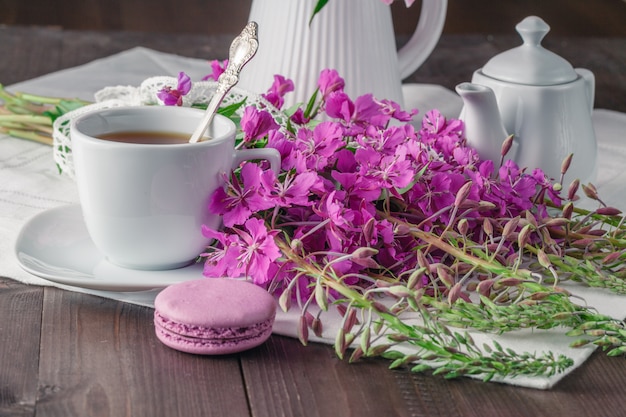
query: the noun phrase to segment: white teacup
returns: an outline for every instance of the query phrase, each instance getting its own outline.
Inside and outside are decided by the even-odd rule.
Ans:
[[[85,222],[89,233],[95,245],[110,262],[126,268],[155,270],[172,269],[190,264],[204,249],[209,242],[201,233],[202,224],[217,230],[221,225],[221,217],[209,212],[208,204],[211,194],[224,184],[224,177],[243,161],[261,159],[269,161],[275,171],[280,165],[280,154],[274,149],[234,150],[236,129],[234,122],[217,114],[208,131],[209,139],[191,145],[184,139],[175,144],[146,144],[102,139],[106,135],[124,132],[178,132],[188,139],[202,118],[203,111],[186,107],[143,106],[139,107],[121,107],[94,111],[81,116],[72,122],[70,132],[77,184]]]

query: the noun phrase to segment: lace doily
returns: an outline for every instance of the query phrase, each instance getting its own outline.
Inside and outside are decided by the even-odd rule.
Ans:
[[[107,87],[95,93],[95,103],[77,109],[63,115],[56,119],[53,125],[53,156],[55,161],[62,173],[74,178],[74,169],[72,157],[72,147],[70,133],[71,121],[88,112],[103,109],[124,106],[162,105],[156,94],[165,86],[173,88],[177,87],[177,78],[161,76],[145,79],[139,87],[129,86],[113,86]],[[234,86],[223,100],[222,107],[238,103],[246,99],[245,105],[238,108],[237,113],[241,117],[245,106],[254,105],[269,112],[280,126],[285,127],[287,120],[286,116],[260,95],[246,91]],[[183,106],[190,106],[196,104],[207,104],[215,93],[217,82],[213,81],[203,81],[193,83],[191,91],[183,97]]]

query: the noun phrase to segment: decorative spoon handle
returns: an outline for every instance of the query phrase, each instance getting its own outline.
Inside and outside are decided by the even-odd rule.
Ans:
[[[200,141],[204,133],[210,124],[222,101],[228,92],[239,80],[238,76],[242,68],[255,54],[258,48],[258,26],[256,22],[249,22],[239,35],[234,39],[230,46],[229,53],[229,61],[227,67],[223,73],[219,76],[216,90],[208,105],[202,120],[190,138],[189,143],[195,143]]]

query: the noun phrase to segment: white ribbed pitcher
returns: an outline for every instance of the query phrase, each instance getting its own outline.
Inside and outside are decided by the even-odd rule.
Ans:
[[[249,20],[259,24],[259,48],[257,54],[241,73],[240,87],[256,93],[264,93],[272,85],[274,74],[279,74],[294,81],[296,91],[287,95],[285,104],[290,105],[307,101],[315,90],[320,72],[326,68],[336,69],[346,82],[346,91],[353,99],[362,94],[373,93],[376,98],[393,100],[403,105],[401,81],[413,73],[429,56],[439,39],[444,25],[448,0],[422,0],[422,8],[416,30],[406,45],[397,52],[390,8],[380,0],[330,0],[320,13],[309,23],[316,0],[253,0]]]

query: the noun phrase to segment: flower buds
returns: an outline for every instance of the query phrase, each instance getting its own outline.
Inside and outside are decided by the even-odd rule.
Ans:
[[[590,183],[591,184],[585,185],[583,184],[582,186],[584,194],[589,198],[594,200],[598,200],[599,196],[598,198],[597,190],[594,185]]]
[[[570,219],[571,219],[573,213],[574,207],[574,205],[570,202],[569,202],[564,205],[562,213],[563,218]]]
[[[342,327],[345,332],[349,332],[357,322],[358,322],[356,313],[357,313],[355,308],[350,308],[344,318]]]
[[[367,247],[360,247],[353,252],[351,256],[351,260],[357,264],[369,268],[377,268],[381,266],[374,260],[371,257],[377,254],[378,250],[373,248]]]
[[[308,331],[308,326],[307,321],[304,315],[302,315],[299,319],[297,331],[298,338],[302,344],[302,345],[306,346],[308,343],[309,334]]]
[[[462,236],[467,236],[468,230],[469,232],[469,223],[467,219],[465,217],[458,221],[457,228],[459,232]]]
[[[518,244],[520,248],[524,248],[529,242],[530,240],[530,234],[532,231],[533,226],[532,224],[528,224],[523,227],[518,235]]]
[[[454,202],[454,206],[457,207],[461,206],[462,203],[466,200],[469,195],[472,186],[472,182],[470,181],[471,182],[466,182],[458,191]]]
[[[573,156],[573,153],[570,153],[563,161],[561,167],[561,171],[560,169],[561,174],[565,174],[569,168],[570,167]]]
[[[514,135],[509,135],[504,141],[501,148],[501,156],[503,157],[507,155],[510,150],[512,146],[514,138]]]
[[[283,291],[279,297],[278,302],[281,309],[285,312],[289,311],[289,310],[291,306],[291,300],[292,296],[291,293],[290,288],[288,288]]]
[[[541,249],[539,249],[537,253],[537,259],[541,266],[545,268],[550,268],[552,265],[550,260],[547,254]]]
[[[612,216],[617,216],[621,214],[622,213],[619,209],[612,207],[601,207],[596,210],[596,213],[601,215]]]
[[[502,233],[503,238],[506,239],[515,231],[518,225],[520,220],[520,216],[518,216],[507,221],[504,227]]]
[[[452,287],[455,283],[455,279],[453,275],[449,272],[447,268],[442,265],[438,265],[436,269],[437,270],[437,274],[439,278],[444,284],[448,288]]]
[[[612,252],[603,258],[602,261],[603,264],[611,264],[618,260],[621,257],[622,253],[620,252]]]
[[[568,189],[568,198],[571,202],[576,196],[576,194],[580,185],[580,180],[578,179],[574,179],[576,180],[573,180]]]
[[[486,235],[490,237],[493,236],[493,232],[494,232],[493,226],[491,222],[488,218],[485,218],[483,221],[483,229]]]
[[[328,300],[326,291],[323,285],[319,282],[318,282],[315,287],[314,293],[316,302],[320,308],[321,309],[325,311],[328,309]]]

